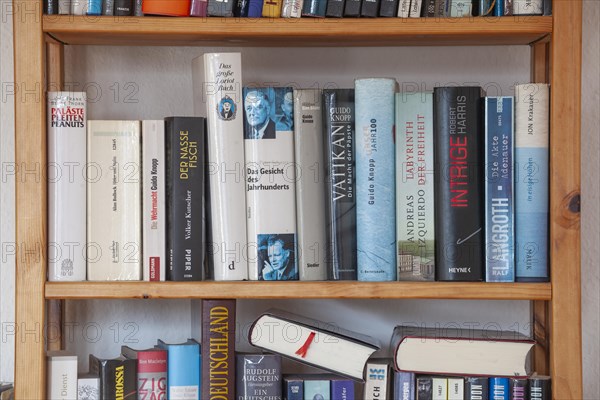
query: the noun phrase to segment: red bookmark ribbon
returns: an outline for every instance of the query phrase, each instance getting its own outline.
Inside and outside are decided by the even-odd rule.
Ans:
[[[308,349],[312,343],[316,334],[315,332],[311,332],[305,342],[295,353],[295,354],[300,356],[303,358],[305,357],[308,350]]]

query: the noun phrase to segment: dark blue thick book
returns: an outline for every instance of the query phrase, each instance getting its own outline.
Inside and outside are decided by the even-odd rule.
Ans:
[[[258,18],[262,17],[263,1],[264,0],[246,0],[248,1],[247,12],[247,17],[254,18]],[[239,15],[242,16],[244,15]]]
[[[303,389],[304,383],[304,379],[302,375],[283,375],[283,392],[284,400],[304,400],[304,394]]]
[[[509,378],[491,377],[489,380],[489,400],[510,400],[509,382]]]
[[[325,17],[326,13],[327,4],[327,0],[305,0],[303,4],[302,13],[302,17],[314,17],[321,18]]]
[[[331,393],[331,400],[354,400],[355,398],[354,381],[352,380],[340,378],[332,378],[330,387]]]
[[[393,400],[416,400],[416,385],[415,374],[411,372],[394,371],[394,380],[393,385],[394,395]]]
[[[513,113],[514,101],[513,97],[486,97],[484,110],[485,130],[485,224],[485,250],[486,282],[511,282],[515,281],[514,248],[514,192],[513,188],[514,176],[513,170],[514,136],[514,117]]]

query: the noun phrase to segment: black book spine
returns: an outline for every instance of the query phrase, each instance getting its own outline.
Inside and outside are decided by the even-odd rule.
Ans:
[[[134,9],[134,1],[132,0],[114,0],[114,15],[117,16],[129,16],[133,15]]]
[[[489,385],[488,378],[484,377],[465,377],[465,381],[464,396],[465,400],[489,400]]]
[[[397,17],[399,0],[381,0],[381,2],[379,14],[380,17]]]
[[[551,381],[549,377],[545,376],[535,376],[529,378],[529,400],[552,400],[551,391]]]
[[[257,399],[282,399],[283,395],[281,356],[269,354],[237,354],[235,363],[236,375],[236,400]]]
[[[92,355],[89,356],[89,372],[100,377],[100,399],[104,400],[121,399],[133,399],[137,398],[137,359],[114,360],[116,359],[107,360],[99,359]]]
[[[170,117],[165,119],[166,131],[165,144],[166,148],[167,224],[167,256],[168,260],[167,279],[175,281],[197,281],[202,279],[202,271],[204,263],[205,239],[203,232],[204,159],[202,160],[204,152],[205,119],[200,117]]]
[[[324,139],[324,148],[327,219],[326,227],[327,235],[327,258],[329,279],[338,280],[357,280],[356,217],[355,172],[354,146],[355,134],[354,130],[355,114],[354,89],[324,89],[323,94],[324,105],[323,109]]]
[[[528,400],[528,379],[524,379],[510,378],[510,400]]]
[[[58,14],[58,0],[44,0],[44,13],[48,15]]]
[[[361,16],[366,17],[376,17],[379,15],[380,1],[381,0],[362,0],[361,12]]]
[[[552,15],[552,0],[543,0],[543,14],[544,16],[548,16]]]
[[[416,400],[433,400],[433,380],[431,376],[417,376],[416,381]]]
[[[484,213],[483,200],[484,186],[482,169],[483,165],[483,138],[481,110],[482,92],[481,87],[441,87],[434,89],[434,111],[433,115],[434,137],[434,157],[435,163],[434,184],[436,196],[435,207],[435,227],[436,235],[435,250],[437,279],[443,281],[483,281],[484,261]]]
[[[346,0],[345,2],[344,13],[344,17],[359,17],[361,12],[361,4],[362,4],[361,0]]]
[[[326,17],[335,17],[339,18],[343,17],[344,13],[344,10],[345,0],[328,0],[327,4],[326,13]]]
[[[233,12],[234,17],[248,17],[248,12],[249,0],[237,0],[234,7]]]
[[[436,4],[436,0],[423,0],[422,12],[421,16],[424,17],[435,17]]]

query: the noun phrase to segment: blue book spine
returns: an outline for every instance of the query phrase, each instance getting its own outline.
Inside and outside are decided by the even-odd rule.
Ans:
[[[88,9],[87,14],[90,15],[102,15],[102,0],[88,0]]]
[[[302,16],[317,17],[325,17],[326,10],[327,6],[327,0],[305,0],[303,4],[302,12]]]
[[[504,0],[496,0],[494,6],[493,12],[493,16],[503,16],[504,14]]]
[[[284,390],[285,400],[304,400],[303,393],[303,387],[304,381],[300,379],[290,379],[284,378]]]
[[[356,158],[357,259],[358,263],[358,281],[396,281],[396,252],[395,183],[394,102],[396,83],[395,79],[376,78],[374,79],[356,79],[355,84],[356,122],[356,140],[355,144]]]
[[[415,374],[408,372],[404,372],[394,371],[394,400],[415,400],[415,382]]]
[[[304,380],[304,400],[331,400],[330,389],[330,380]]]
[[[493,377],[489,379],[489,400],[510,400],[509,383],[509,378],[501,378]]]
[[[331,380],[331,396],[332,400],[355,400],[354,383],[352,380],[345,380],[342,379],[338,380]]]
[[[167,344],[159,340],[158,345],[161,348],[167,350],[167,385],[168,399],[173,400],[177,400],[200,399],[201,395],[200,387],[201,383],[200,378],[201,368],[200,345],[195,341],[191,340],[183,344]]]
[[[263,1],[264,0],[248,0],[247,17],[252,18],[258,18],[262,17]]]
[[[547,281],[549,277],[548,263],[548,183],[549,107],[549,86],[545,84],[516,85],[515,98],[515,235],[515,247],[516,281]]]
[[[486,97],[485,102],[485,157],[486,173],[485,188],[486,270],[486,282],[514,282],[514,203],[513,187],[514,177],[513,171],[514,133],[514,119],[513,115],[514,101],[513,97]]]

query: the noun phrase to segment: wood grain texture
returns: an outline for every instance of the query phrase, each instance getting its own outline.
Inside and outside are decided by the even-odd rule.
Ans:
[[[493,283],[417,282],[365,282],[347,281],[331,282],[215,282],[206,281],[193,283],[183,282],[46,282],[46,299],[127,298],[254,298],[258,299],[285,298],[327,299],[332,298],[391,299],[508,299],[514,300],[533,299],[547,300],[551,298],[550,283],[519,283],[515,284]]]
[[[14,0],[13,4],[15,84],[19,89],[15,98],[15,159],[18,170],[16,178],[16,240],[18,247],[16,258],[15,316],[18,329],[15,348],[15,398],[20,399],[45,399],[45,362],[43,330],[45,321],[44,283],[46,278],[46,256],[47,238],[46,223],[47,211],[46,207],[47,189],[42,170],[46,164],[45,106],[44,87],[44,44],[41,24],[42,0]]]
[[[554,30],[551,46],[551,116],[550,181],[550,252],[553,299],[550,306],[550,363],[553,380],[553,395],[555,399],[583,399],[582,388],[581,292],[579,204],[580,178],[581,77],[581,42],[582,0],[555,0],[553,4],[554,20]]]
[[[339,46],[458,45],[493,45],[528,44],[546,37],[552,32],[552,18],[524,16],[493,18],[489,17],[428,19],[423,18],[409,19],[386,18],[382,19],[361,18],[357,19],[278,18],[274,19],[204,18],[118,17],[66,16],[44,16],[43,30],[56,39],[69,44],[152,45],[179,45],[282,46]]]

